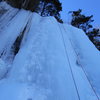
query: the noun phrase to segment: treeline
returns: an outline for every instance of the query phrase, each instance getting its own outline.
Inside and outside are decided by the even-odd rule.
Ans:
[[[61,19],[60,15],[60,11],[62,11],[62,5],[59,0],[7,0],[8,3],[12,6],[16,8],[22,9],[21,8],[32,11],[32,12],[36,12],[40,14],[40,15],[45,17],[46,16],[54,16],[59,22],[63,23],[63,21]]]
[[[54,16],[57,20],[58,22],[63,23],[62,19],[61,21],[60,11],[62,11],[62,5],[59,0],[4,0],[12,6],[16,8],[20,9],[24,8],[23,9],[29,10],[33,12],[37,12],[39,14],[44,17],[47,16]],[[93,20],[94,22],[93,18],[93,15],[87,16],[83,14],[82,15],[82,10],[80,9],[76,11],[71,11],[69,12],[71,15],[72,16],[71,25],[76,27],[82,29],[93,43],[96,47],[99,51],[100,49],[100,30],[98,28],[94,28],[92,24]]]
[[[71,15],[72,16],[71,25],[81,29],[83,30],[92,42],[96,47],[99,51],[100,49],[100,29],[96,28],[93,27],[92,23],[94,20],[93,19],[93,15],[87,16],[83,14],[82,15],[82,10],[80,9],[76,11],[71,11],[69,12]]]

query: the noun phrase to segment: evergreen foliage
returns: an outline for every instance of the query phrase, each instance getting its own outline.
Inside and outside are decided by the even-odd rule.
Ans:
[[[63,22],[60,17],[60,13],[58,12],[62,11],[62,4],[58,1],[60,0],[41,0],[42,4],[41,2],[41,16],[54,16],[59,22],[63,23]]]
[[[71,11],[70,13],[72,14],[72,18],[71,25],[72,25],[83,30],[84,32],[88,32],[89,29],[92,28],[91,22],[95,21],[91,18],[93,18],[93,15],[89,16],[86,16],[80,13],[83,11],[80,9],[77,11]]]
[[[99,51],[100,49],[100,40],[97,39],[100,38],[100,30],[96,28],[92,28],[94,27],[90,24],[95,20],[91,19],[93,18],[93,15],[89,16],[86,16],[80,13],[82,13],[82,10],[80,9],[76,11],[71,11],[69,12],[71,15],[72,16],[71,25],[76,27],[82,29],[93,43],[97,48]]]
[[[97,28],[93,28],[92,30],[87,33],[87,34],[89,38],[97,48],[99,51],[100,49],[100,30]]]
[[[8,3],[14,7],[21,9],[21,8],[32,11],[32,12],[36,12],[40,14],[40,15],[44,17],[47,16],[54,16],[59,22],[63,23],[63,21],[61,19],[60,15],[60,11],[62,11],[62,4],[58,1],[60,0],[7,0]]]

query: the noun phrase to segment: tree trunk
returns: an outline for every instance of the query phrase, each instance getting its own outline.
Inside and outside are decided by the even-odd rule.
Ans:
[[[26,9],[29,3],[29,0],[24,0],[24,2],[22,4],[22,8]]]
[[[41,14],[42,17],[43,15],[43,14],[45,10],[45,8],[47,4],[48,3],[44,2],[43,7]]]

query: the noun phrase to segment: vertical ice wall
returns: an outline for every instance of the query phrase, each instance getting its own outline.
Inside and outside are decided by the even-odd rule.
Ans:
[[[99,73],[95,75],[96,71],[88,70],[89,68],[89,63],[94,64],[93,67],[95,66],[95,63],[91,61],[93,61],[93,56],[90,60],[89,55],[90,57],[91,53],[85,53],[84,50],[91,47],[94,53],[94,57],[100,57],[98,52],[97,51],[89,41],[85,35],[80,35],[81,33],[83,34],[83,32],[79,30],[68,25],[59,24],[53,17],[48,17],[44,18],[39,16],[38,14],[27,11],[22,10],[18,11],[17,12],[15,8],[15,14],[12,12],[9,13],[9,16],[6,22],[2,20],[3,29],[1,29],[0,36],[0,47],[1,61],[0,68],[3,68],[2,72],[3,72],[2,76],[4,76],[0,82],[0,99],[3,100],[68,100],[98,100],[98,96],[94,91],[91,86],[83,70],[80,65],[80,64],[84,65],[85,70],[86,68],[90,79],[95,79],[91,76],[96,75],[94,76],[98,77]],[[24,29],[24,33],[18,53],[13,58],[11,63],[9,62],[11,65],[10,70],[6,69],[7,63],[8,65],[9,58],[8,58],[12,51],[11,50],[12,46],[19,35],[20,36],[22,33]],[[89,45],[85,45],[80,41],[87,41]],[[79,59],[77,56],[74,50],[75,50],[80,54]],[[9,20],[12,15],[13,13],[15,16]],[[6,23],[7,21],[7,27],[5,27]],[[98,68],[96,64],[96,69],[97,67],[99,71],[99,66]],[[98,83],[98,82],[94,80],[96,83]],[[6,18],[4,15],[4,19]],[[84,61],[85,63],[81,62]]]

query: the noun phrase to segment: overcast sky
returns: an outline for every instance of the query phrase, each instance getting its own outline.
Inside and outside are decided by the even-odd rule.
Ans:
[[[70,17],[68,14],[69,11],[78,10],[79,8],[83,10],[83,14],[88,15],[94,15],[94,21],[95,19],[94,25],[98,27],[100,27],[100,0],[59,0],[62,2],[63,6],[63,12],[60,14],[62,14],[62,18],[66,21],[67,21],[71,18]]]

